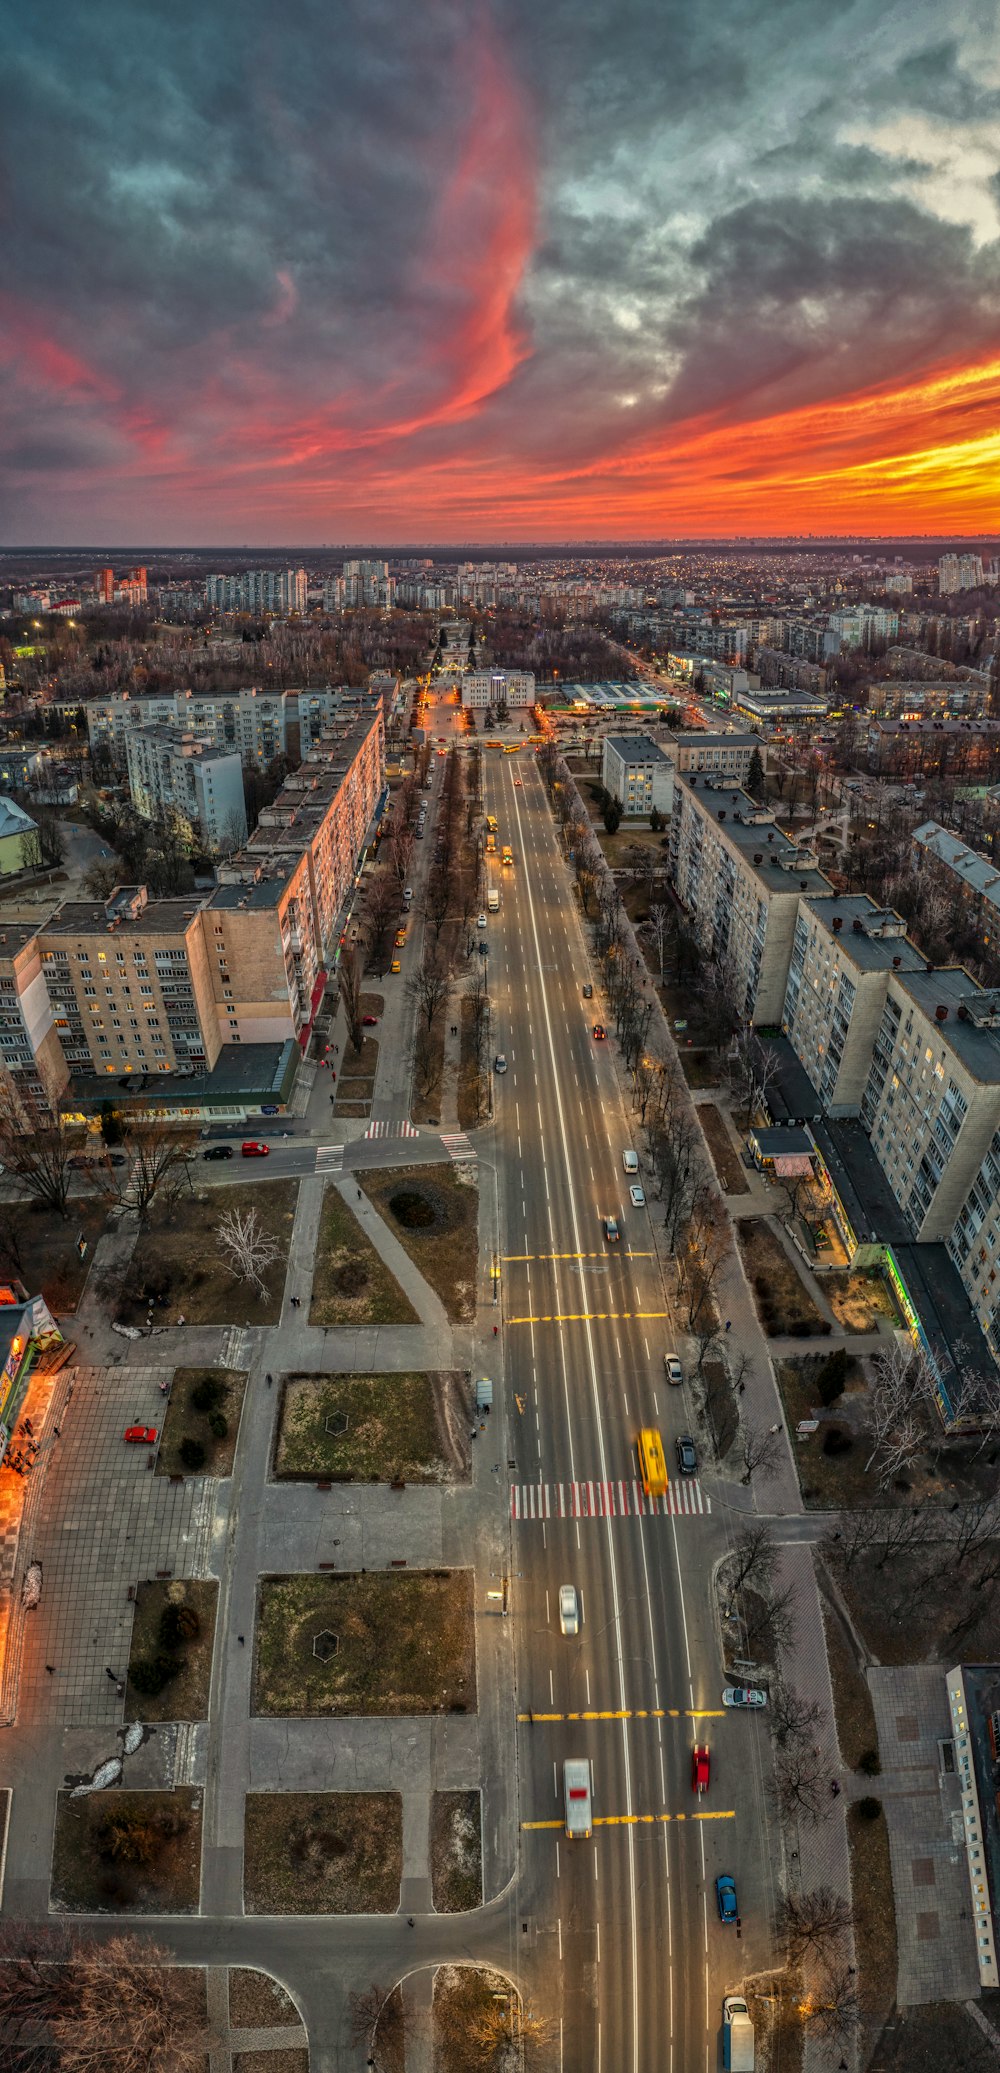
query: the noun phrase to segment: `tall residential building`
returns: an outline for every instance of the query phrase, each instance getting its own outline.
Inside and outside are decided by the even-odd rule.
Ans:
[[[110,567],[106,567],[97,571],[94,578],[94,589],[101,602],[111,604],[114,600],[114,570]]]
[[[889,976],[895,970],[924,971],[926,961],[905,935],[905,923],[891,910],[880,910],[867,895],[802,897],[795,924],[782,1021],[791,1042],[831,1117],[859,1115],[883,1012]]]
[[[308,603],[308,577],[305,569],[247,571],[232,575],[213,575],[206,578],[205,595],[208,606],[220,611],[258,614],[269,612],[284,615],[288,613],[305,614]]]
[[[129,731],[126,742],[129,787],[133,805],[144,820],[178,820],[188,841],[213,853],[235,851],[246,840],[247,827],[242,768],[239,755],[176,727],[153,726]]]
[[[950,552],[940,557],[938,564],[939,590],[942,595],[956,594],[961,591],[983,587],[984,582],[984,569],[981,555],[968,552],[958,553]]]
[[[673,801],[674,765],[666,749],[645,734],[631,734],[620,736],[604,736],[602,758],[602,782],[607,792],[619,802],[625,816],[648,818],[654,809],[669,816]]]
[[[280,754],[297,763],[343,708],[356,712],[359,694],[332,687],[314,690],[271,691],[249,686],[235,693],[196,694],[188,690],[149,695],[124,693],[114,698],[89,700],[85,708],[91,748],[106,746],[118,767],[126,768],[128,735],[135,729],[153,724],[175,724],[238,753],[245,766],[263,769]]]

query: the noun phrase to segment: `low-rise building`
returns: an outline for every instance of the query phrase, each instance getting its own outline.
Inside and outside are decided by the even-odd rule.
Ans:
[[[734,698],[734,710],[743,719],[763,733],[779,731],[808,722],[817,722],[826,716],[829,709],[829,700],[810,691],[790,689],[774,690],[750,687]]]
[[[648,818],[653,809],[669,816],[673,802],[674,764],[666,749],[644,733],[604,736],[602,759],[602,782],[607,792],[619,802],[626,817]]]
[[[15,874],[35,867],[39,860],[37,841],[37,823],[12,799],[0,795],[0,877]]]
[[[754,754],[761,754],[761,743],[756,735],[733,730],[723,733],[703,732],[677,733],[667,730],[655,738],[677,771],[711,773],[739,786],[745,784]]]
[[[533,672],[494,669],[489,671],[476,670],[466,671],[460,678],[461,697],[463,705],[479,709],[524,708],[532,706],[535,701],[535,677]]]

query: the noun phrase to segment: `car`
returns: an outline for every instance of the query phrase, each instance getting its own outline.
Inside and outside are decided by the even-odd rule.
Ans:
[[[692,1760],[692,1790],[699,1795],[708,1790],[710,1782],[710,1756],[707,1746],[694,1744]]]
[[[404,947],[406,940],[406,932],[404,927],[396,932],[395,941],[395,947],[400,948]]]
[[[697,1454],[695,1444],[690,1435],[680,1435],[675,1441],[675,1451],[679,1470],[683,1474],[689,1475],[697,1473]]]
[[[593,1026],[593,1037],[595,1041],[602,1041],[606,1040],[606,1031],[604,1027],[598,1023]]]
[[[404,905],[408,906],[412,903],[413,897],[413,889],[409,887],[405,888],[402,896]]]
[[[684,1379],[682,1366],[676,1354],[670,1353],[664,1353],[663,1358],[664,1368],[668,1382],[674,1386],[682,1384]]]
[[[734,1686],[729,1686],[722,1692],[722,1703],[726,1708],[750,1709],[767,1707],[767,1693],[759,1688]]]
[[[583,999],[588,1000],[593,999],[593,984],[588,982],[583,985]]]
[[[379,1017],[373,1014],[366,1014],[362,1016],[362,1025],[366,1027],[378,1027]]]
[[[603,1215],[602,1220],[603,1233],[607,1243],[617,1243],[620,1239],[620,1232],[617,1220],[613,1215]]]
[[[401,963],[399,957],[394,957],[391,962],[390,967],[390,973],[397,974],[401,971]]]
[[[228,1144],[216,1144],[208,1147],[202,1152],[203,1159],[208,1161],[229,1160],[233,1157],[233,1147]]]
[[[626,1174],[634,1174],[639,1171],[638,1158],[634,1150],[625,1149],[622,1153],[622,1165]]]
[[[514,787],[523,789],[523,782],[520,777],[514,777]]]
[[[243,1158],[256,1157],[268,1157],[270,1152],[270,1146],[260,1141],[254,1140],[247,1140],[242,1143],[241,1150]]]
[[[507,1062],[506,1057],[502,1054],[497,1054],[494,1061],[494,1072],[497,1074],[505,1074],[507,1070]]]
[[[125,1154],[117,1151],[110,1151],[105,1156],[109,1165],[116,1168],[120,1168],[126,1166],[128,1162]]]
[[[488,918],[485,912],[478,915],[476,927],[481,930],[485,930],[488,926]]]
[[[158,1430],[144,1425],[132,1425],[125,1429],[123,1436],[124,1442],[139,1444],[155,1444],[158,1436]]]
[[[715,1879],[715,1887],[720,1920],[727,1923],[735,1923],[738,1918],[737,1896],[735,1882],[731,1875],[721,1874]]]
[[[633,1207],[640,1208],[645,1207],[645,1196],[643,1188],[640,1184],[635,1183],[630,1186],[629,1191],[630,1201]]]
[[[559,1616],[561,1633],[565,1636],[574,1637],[578,1635],[580,1622],[578,1594],[575,1587],[571,1585],[562,1585],[559,1589]]]

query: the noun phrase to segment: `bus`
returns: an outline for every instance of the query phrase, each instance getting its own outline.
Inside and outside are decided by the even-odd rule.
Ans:
[[[513,857],[511,845],[504,845],[501,860],[502,867],[512,867],[513,863]]]
[[[645,1428],[640,1431],[638,1442],[638,1457],[643,1490],[647,1496],[656,1497],[666,1494],[668,1482],[662,1439],[659,1430],[652,1428]]]

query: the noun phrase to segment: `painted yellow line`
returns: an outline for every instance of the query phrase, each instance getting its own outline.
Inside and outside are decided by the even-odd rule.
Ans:
[[[566,1722],[611,1721],[634,1719],[705,1719],[725,1717],[725,1709],[610,1709],[567,1712],[544,1712],[536,1710],[518,1713],[517,1720],[522,1723],[541,1724]]]
[[[535,1255],[516,1255],[502,1256],[502,1264],[511,1264],[533,1262],[604,1259],[612,1257],[606,1249],[602,1251],[588,1252],[569,1252]],[[637,1251],[626,1247],[621,1256],[631,1259],[647,1259],[655,1257],[654,1253]]]
[[[535,1314],[507,1318],[507,1325],[538,1325],[542,1323],[554,1323],[559,1324],[584,1321],[626,1321],[659,1320],[667,1318],[670,1314],[665,1311],[653,1312],[598,1313],[594,1312],[577,1313]]]
[[[715,1810],[688,1814],[682,1813],[641,1814],[617,1816],[593,1817],[593,1827],[677,1824],[687,1822],[735,1819],[735,1810]],[[521,1831],[563,1830],[565,1825],[563,1819],[550,1819],[542,1821],[525,1821],[520,1824]]]

